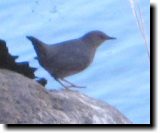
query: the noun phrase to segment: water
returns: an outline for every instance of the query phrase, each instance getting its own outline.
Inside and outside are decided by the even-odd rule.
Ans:
[[[95,0],[91,2],[90,0],[75,0],[77,1],[69,0],[24,0],[0,0],[0,21],[1,25],[0,34],[0,38],[5,40],[11,54],[20,56],[17,62],[24,61],[30,61],[30,66],[39,68],[36,74],[39,77],[44,77],[48,79],[47,89],[58,89],[61,87],[38,63],[34,58],[36,55],[31,43],[24,37],[27,35],[31,35],[36,37],[49,44],[55,43],[70,39],[76,38],[81,36],[85,33],[92,30],[100,30],[111,36],[116,37],[117,40],[105,42],[97,51],[94,61],[91,66],[81,73],[67,78],[69,80],[77,84],[88,87],[85,89],[80,89],[79,91],[97,99],[105,101],[114,106],[127,116],[132,122],[137,123],[145,124],[150,122],[150,74],[149,72],[150,68],[147,55],[147,52],[144,46],[144,41],[137,26],[135,17],[133,16],[129,1],[130,0]],[[149,40],[150,32],[149,25],[150,27],[150,1],[140,0],[142,1],[138,1],[144,19],[145,29]]]

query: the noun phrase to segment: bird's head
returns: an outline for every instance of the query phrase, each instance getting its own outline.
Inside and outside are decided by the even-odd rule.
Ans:
[[[93,31],[89,32],[82,37],[83,40],[96,46],[97,46],[97,47],[105,41],[108,40],[115,39],[117,38],[111,37],[107,35],[103,32],[96,30],[97,31]]]

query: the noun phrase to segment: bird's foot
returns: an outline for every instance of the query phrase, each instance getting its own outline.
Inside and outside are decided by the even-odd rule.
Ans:
[[[63,89],[70,90],[69,88],[87,88],[83,86],[78,86],[64,79],[61,80],[69,84],[69,86],[67,86],[64,84],[58,79],[56,79],[60,84],[61,85],[65,88]]]
[[[84,86],[78,86],[74,84],[63,78],[64,79],[60,79],[63,81],[69,84],[70,86],[68,87],[72,88],[70,87],[77,88],[87,88]]]
[[[69,88],[87,88],[84,86],[80,86],[74,85],[70,85]]]

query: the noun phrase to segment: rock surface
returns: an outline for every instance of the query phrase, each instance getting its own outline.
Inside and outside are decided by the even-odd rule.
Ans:
[[[4,69],[0,69],[0,123],[7,124],[67,124],[124,124],[130,124],[131,122],[117,110],[108,104],[100,101],[96,100],[76,91],[68,90],[59,90],[48,91],[43,87],[39,84],[33,80],[26,77],[20,74]]]

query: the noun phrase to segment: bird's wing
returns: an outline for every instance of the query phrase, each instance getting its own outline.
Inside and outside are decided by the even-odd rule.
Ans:
[[[82,70],[88,66],[89,64],[89,58],[87,56],[85,51],[86,51],[84,47],[82,47],[82,42],[76,40],[72,40],[72,41],[62,43],[51,47],[50,50],[51,50],[49,55],[50,55],[48,60],[50,65],[50,70],[53,70],[55,73],[65,75],[74,74],[72,73],[78,72]]]

